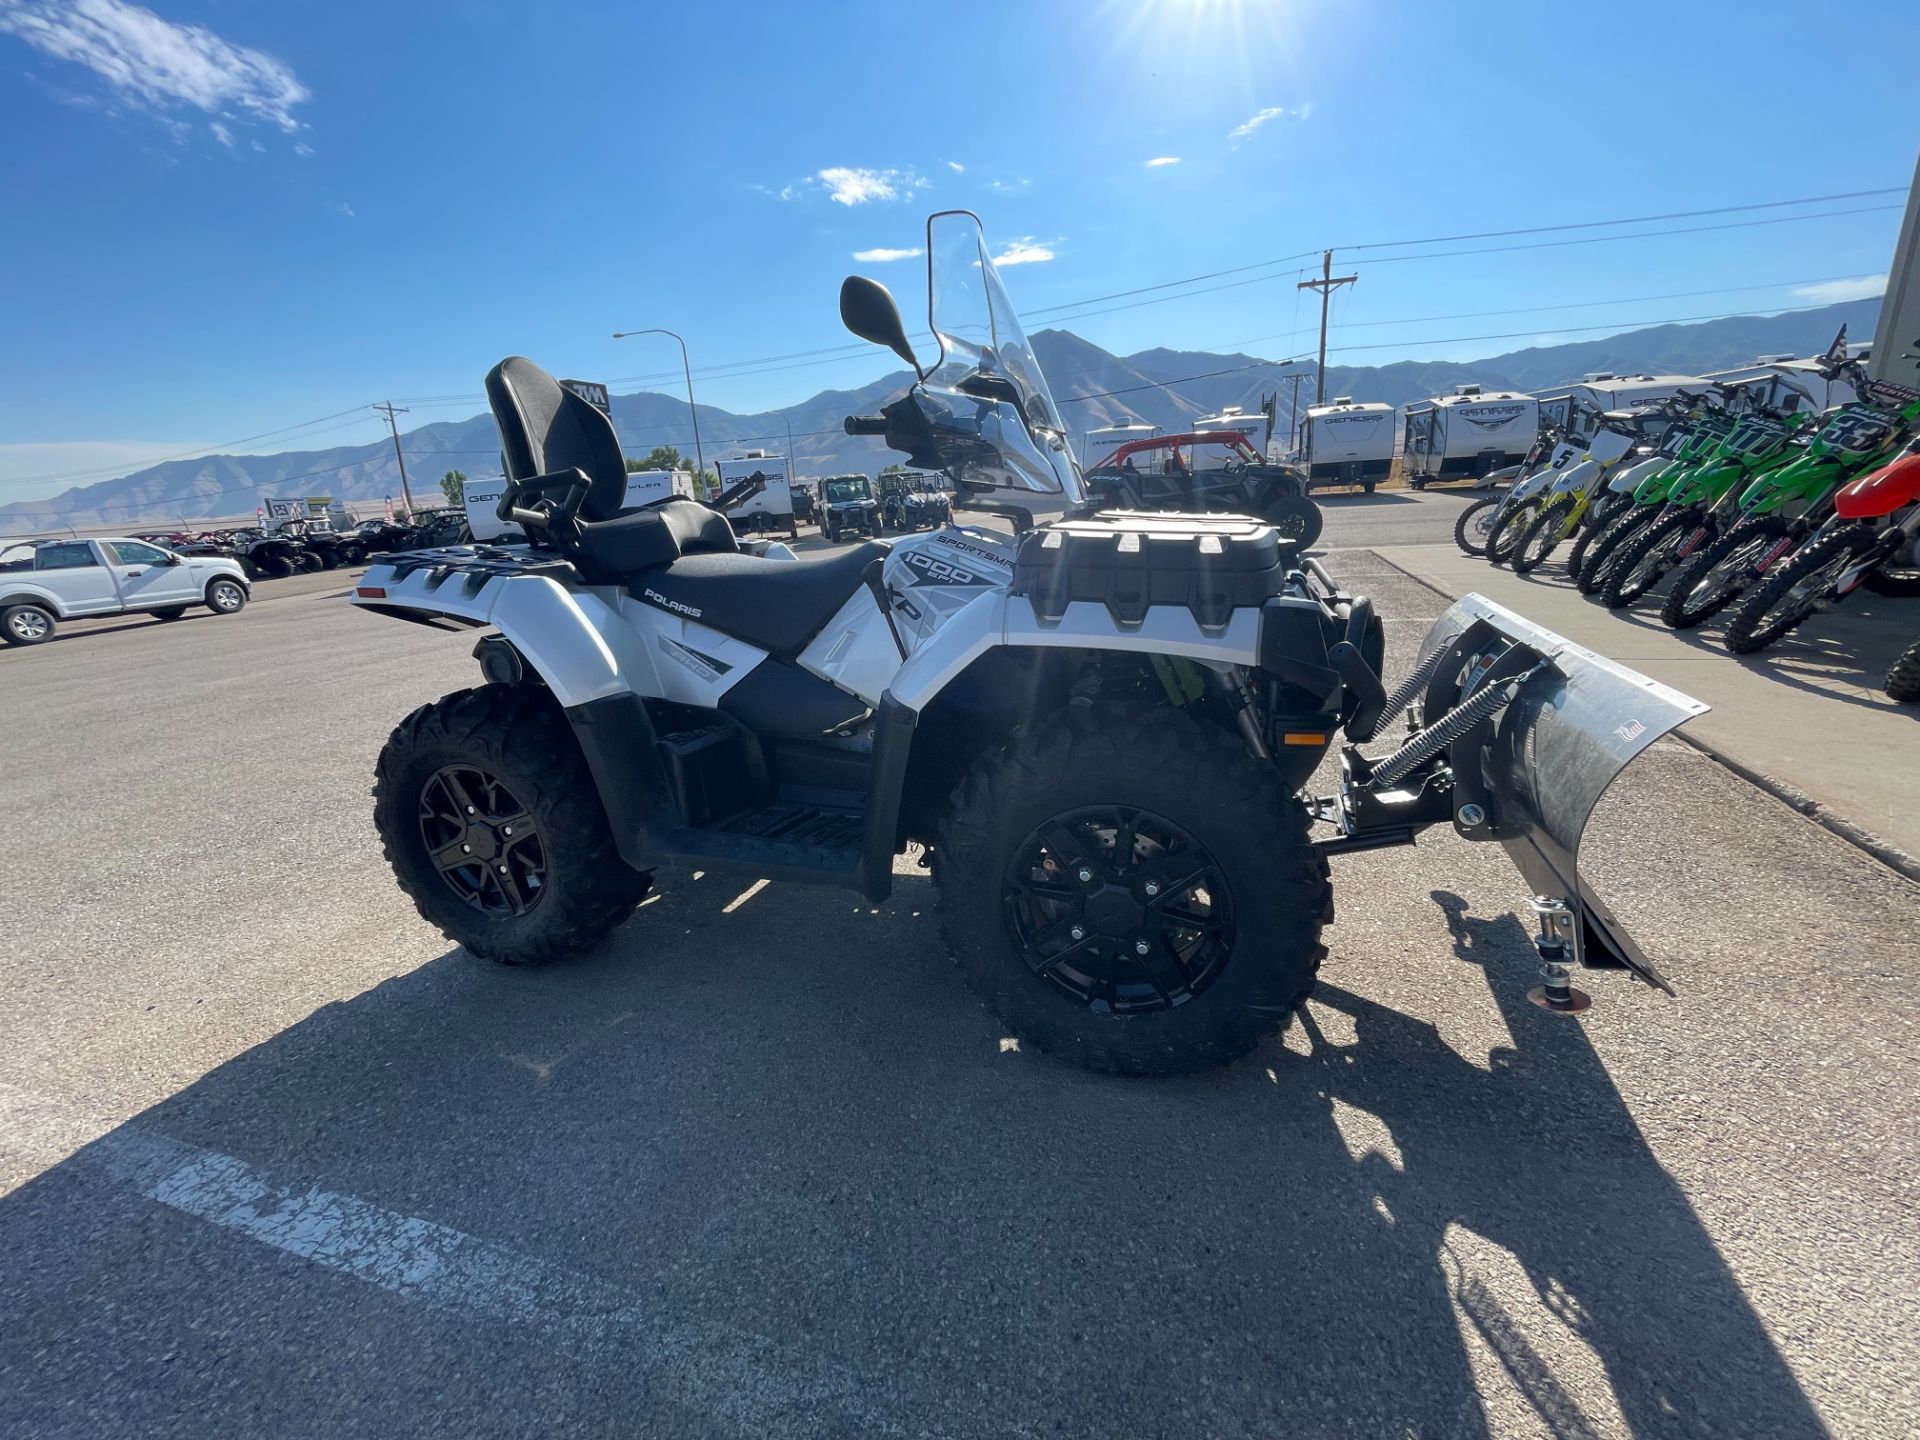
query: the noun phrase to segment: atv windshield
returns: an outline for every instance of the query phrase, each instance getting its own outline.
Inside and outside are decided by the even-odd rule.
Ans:
[[[1061,418],[1018,317],[1006,293],[977,217],[966,211],[946,211],[928,218],[929,322],[942,353],[928,380],[931,385],[968,391],[968,381],[999,379],[1011,383],[1030,429],[1063,432]]]
[[[827,482],[825,489],[826,497],[829,503],[844,503],[855,502],[872,498],[870,482],[864,478],[853,480],[839,480]]]

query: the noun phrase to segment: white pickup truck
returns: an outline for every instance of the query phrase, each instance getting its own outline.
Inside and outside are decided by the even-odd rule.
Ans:
[[[25,542],[0,549],[0,639],[10,645],[33,645],[51,638],[58,620],[145,611],[163,620],[179,619],[191,605],[204,605],[219,616],[237,613],[250,599],[250,584],[239,562],[228,558],[183,556],[147,542],[126,538]]]

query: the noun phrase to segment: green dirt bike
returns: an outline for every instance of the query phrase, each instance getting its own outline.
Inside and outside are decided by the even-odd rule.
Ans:
[[[1624,488],[1628,501],[1577,543],[1568,563],[1581,594],[1594,594],[1604,582],[1608,565],[1621,547],[1645,524],[1658,517],[1678,482],[1711,459],[1737,426],[1734,417],[1699,406],[1678,420],[1663,441],[1661,463],[1645,462],[1616,477],[1609,489]]]
[[[1849,481],[1889,461],[1920,416],[1920,404],[1892,405],[1869,398],[1828,412],[1802,454],[1782,466],[1762,473],[1738,496],[1729,527],[1677,570],[1661,611],[1662,622],[1675,629],[1693,628],[1721,611],[1822,525],[1830,512],[1833,494]],[[1858,394],[1872,397],[1871,384],[1862,373],[1854,378]]]
[[[1626,608],[1641,599],[1674,567],[1719,536],[1729,523],[1727,517],[1737,490],[1764,471],[1782,466],[1795,456],[1796,440],[1806,423],[1803,416],[1757,413],[1743,417],[1711,459],[1676,481],[1661,513],[1643,526],[1616,551],[1597,593],[1609,609]]]

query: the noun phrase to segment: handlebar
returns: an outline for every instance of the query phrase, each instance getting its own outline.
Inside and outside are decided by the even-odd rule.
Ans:
[[[850,436],[875,436],[884,437],[887,432],[887,423],[884,416],[876,415],[869,416],[852,415],[845,417],[844,430]]]

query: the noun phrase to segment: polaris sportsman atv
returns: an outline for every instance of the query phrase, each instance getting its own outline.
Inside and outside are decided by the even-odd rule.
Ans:
[[[676,865],[847,887],[881,903],[908,844],[929,855],[945,940],[969,983],[1024,1042],[1104,1071],[1174,1074],[1228,1061],[1279,1027],[1312,987],[1332,906],[1328,855],[1407,843],[1429,825],[1504,845],[1536,899],[1546,1005],[1579,1009],[1571,966],[1622,966],[1666,986],[1577,875],[1577,846],[1593,803],[1633,756],[1704,707],[1472,595],[1430,629],[1408,678],[1390,695],[1381,680],[1383,628],[1373,609],[1259,520],[1223,514],[1084,512],[1038,527],[1008,496],[1037,495],[1080,511],[1086,495],[1056,407],[970,213],[942,212],[927,223],[935,363],[922,369],[887,290],[856,276],[841,288],[842,319],[913,365],[918,381],[876,416],[849,417],[848,433],[881,436],[919,468],[947,470],[970,506],[1012,515],[1015,533],[959,526],[797,558],[785,545],[741,542],[719,513],[678,497],[624,513],[625,467],[608,418],[523,358],[505,360],[486,378],[509,478],[500,516],[524,528],[529,542],[387,556],[366,573],[353,602],[375,614],[482,632],[475,649],[485,683],[420,708],[395,729],[378,762],[374,819],[400,883],[427,919],[478,956],[538,962],[591,946],[631,915],[657,878]],[[1302,789],[1342,730],[1337,793],[1314,799]],[[1411,716],[1405,738],[1362,751],[1403,709]]]

